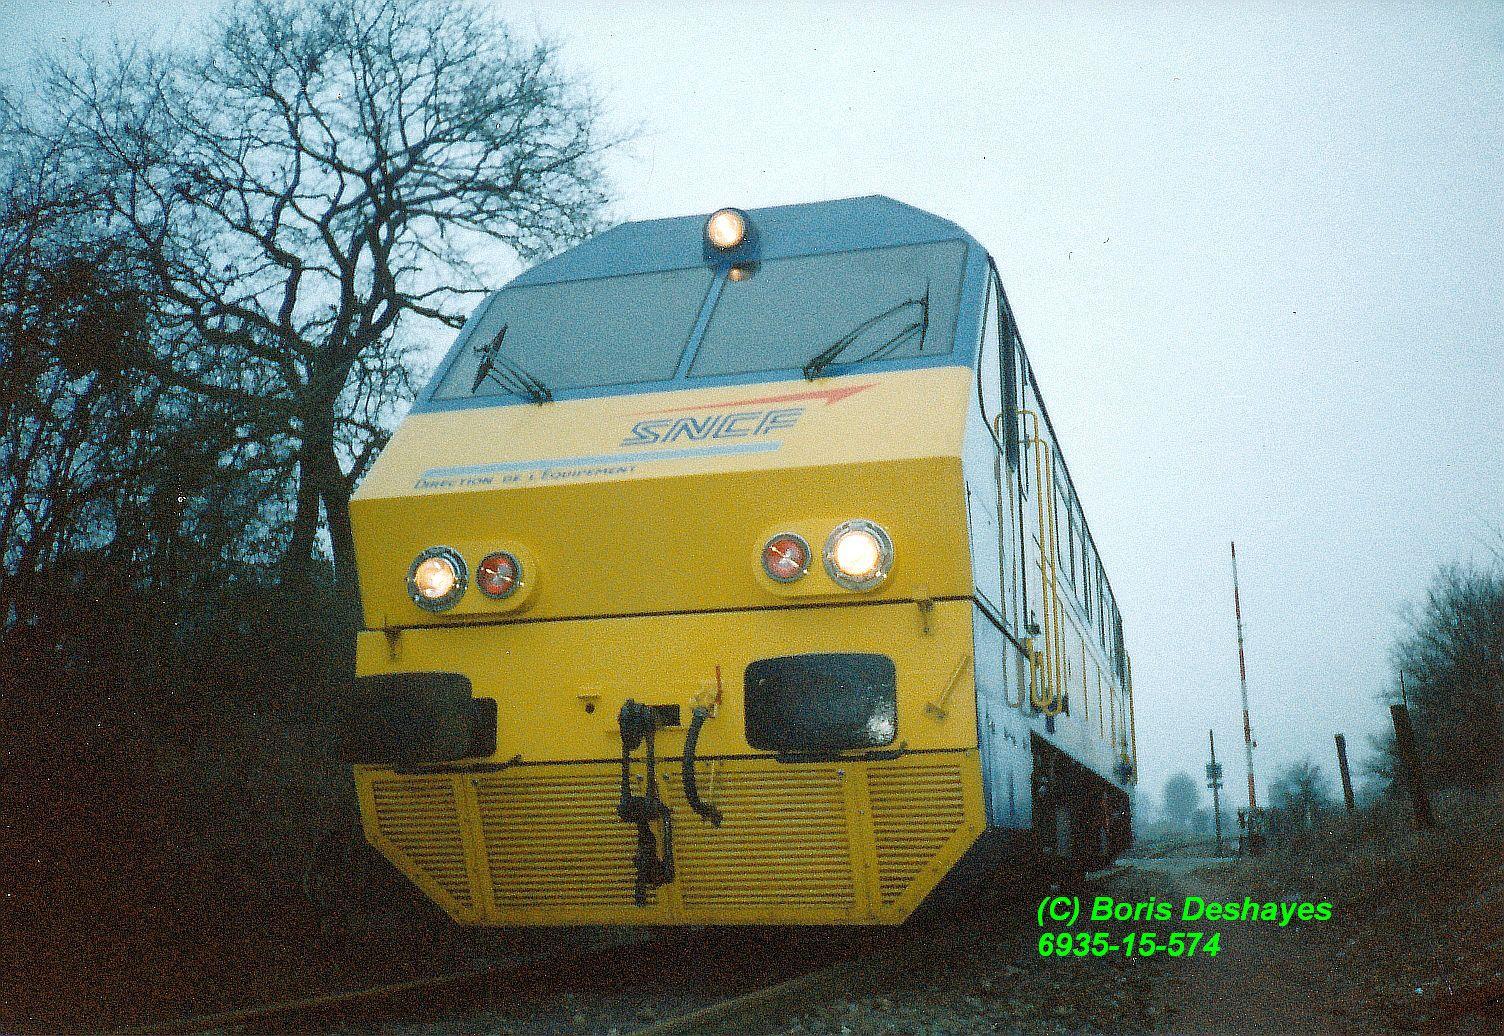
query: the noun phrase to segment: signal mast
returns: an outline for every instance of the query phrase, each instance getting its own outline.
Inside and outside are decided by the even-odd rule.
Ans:
[[[1255,744],[1251,732],[1243,632],[1237,571],[1236,544],[1232,541],[1231,549],[1235,615],[1237,630],[1238,652],[1247,774],[1248,816],[1248,832],[1252,836],[1254,820],[1257,814],[1253,751]]]

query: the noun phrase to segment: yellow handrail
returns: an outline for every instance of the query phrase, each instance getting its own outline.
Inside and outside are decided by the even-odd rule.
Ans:
[[[1036,648],[1032,637],[1025,642],[1029,650],[1029,703],[1050,716],[1058,715],[1065,707],[1065,617],[1059,589],[1059,569],[1057,557],[1058,525],[1052,451],[1041,434],[1041,419],[1034,411],[1021,407],[1016,413],[1032,422],[1032,429],[1026,428],[1023,434],[1033,448],[1039,536],[1039,567],[1043,610],[1040,648]],[[1107,698],[1105,710],[1101,702],[1102,674],[1097,672],[1099,726],[1111,726],[1110,744],[1118,743],[1118,709],[1124,707],[1123,740],[1125,749],[1131,740],[1132,759],[1136,766],[1137,754],[1131,667],[1131,659],[1126,659],[1125,701],[1119,702],[1112,681],[1107,681]],[[1083,721],[1090,719],[1089,692],[1083,641]],[[998,510],[1000,533],[1003,514],[1001,454],[995,459],[998,487]],[[994,418],[993,428],[1000,438],[1003,416]],[[1017,701],[1009,699],[1010,707],[1023,707],[1022,688]],[[1006,583],[1000,571],[1000,593],[1006,594]]]
[[[1041,434],[1041,422],[1038,415],[1027,409],[1019,409],[1019,415],[1033,420],[1033,430],[1027,434],[1034,451],[1040,548],[1040,570],[1044,649],[1040,652],[1031,652],[1031,705],[1049,716],[1057,715],[1063,710],[1065,701],[1064,676],[1064,615],[1059,597],[1057,556],[1058,520],[1055,505],[1055,487],[1051,452]],[[1037,682],[1032,670],[1035,665],[1043,667],[1045,672]]]
[[[949,702],[954,693],[961,676],[967,666],[972,660],[971,652],[967,652],[962,657],[957,667],[949,679],[934,699],[924,705],[924,711],[938,720],[943,721],[947,718]]]

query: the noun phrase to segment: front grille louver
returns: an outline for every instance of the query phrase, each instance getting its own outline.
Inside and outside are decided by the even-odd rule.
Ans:
[[[868,776],[882,903],[891,904],[907,890],[922,869],[931,862],[952,836],[965,817],[959,767],[952,765],[925,765],[895,770],[873,769]]]
[[[887,915],[917,883],[927,892],[971,840],[955,841],[960,829],[980,834],[980,815],[968,817],[965,765],[926,757],[917,762],[781,764],[768,759],[702,762],[701,791],[726,813],[724,825],[714,829],[691,812],[683,799],[676,760],[660,766],[660,791],[675,815],[675,883],[649,892],[648,907],[633,906],[635,828],[618,820],[619,771],[611,764],[524,766],[480,775],[369,776],[374,840],[403,870],[447,893],[467,919],[505,923],[588,923],[593,921],[843,921]],[[489,890],[489,902],[473,902],[461,818],[468,818],[477,844],[475,886]],[[902,914],[918,902],[910,896]]]
[[[383,838],[410,861],[413,869],[426,876],[463,908],[473,907],[459,812],[454,787],[454,778],[447,774],[428,777],[388,777],[373,781],[372,794],[378,828]]]
[[[811,769],[803,771],[773,770],[728,773],[715,793],[716,803],[727,818],[721,828],[713,828],[692,816],[678,827],[677,845],[681,871],[680,888],[685,908],[726,908],[776,905],[850,910],[855,897],[842,776],[832,769]]]
[[[616,811],[620,779],[613,773],[534,775],[520,770],[477,781],[476,794],[491,876],[494,902],[498,910],[562,906],[590,907],[632,905],[634,889],[633,855],[636,850],[636,829],[619,821]]]

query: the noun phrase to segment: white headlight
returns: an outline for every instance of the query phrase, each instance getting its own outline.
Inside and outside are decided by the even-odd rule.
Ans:
[[[463,558],[449,547],[432,547],[422,552],[414,561],[409,570],[407,582],[409,596],[418,607],[435,612],[443,611],[453,607],[464,594],[468,581],[467,569]]]
[[[851,590],[869,590],[881,584],[890,571],[893,559],[892,541],[886,532],[875,523],[862,519],[854,519],[844,523],[832,532],[826,543],[824,557],[826,571],[837,584]]]
[[[746,218],[739,210],[726,208],[717,211],[710,216],[706,224],[706,238],[713,247],[723,250],[728,250],[736,247],[744,241],[746,234]]]

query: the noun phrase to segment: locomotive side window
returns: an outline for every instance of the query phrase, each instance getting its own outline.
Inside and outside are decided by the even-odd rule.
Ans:
[[[518,395],[518,370],[550,391],[597,387],[672,379],[714,277],[709,269],[698,268],[624,276],[506,288],[491,297],[474,329],[456,355],[434,394],[435,399]]]
[[[823,355],[831,372],[858,362],[944,355],[952,352],[966,247],[960,240],[928,244],[770,260],[757,264],[750,275],[725,285],[689,371],[691,377],[799,370]]]
[[[1078,577],[1077,562],[1077,549],[1079,522],[1075,511],[1073,495],[1067,492],[1065,509],[1067,528],[1067,542],[1069,562],[1068,569],[1068,578],[1073,588],[1079,588],[1080,584]]]
[[[1019,356],[1003,290],[998,278],[994,275],[988,278],[992,304],[988,307],[988,319],[995,323],[998,343],[998,352],[1001,369],[1003,429],[1007,463],[1010,472],[1016,470],[1020,463],[1019,442],[1020,402],[1018,369]]]
[[[1109,648],[1107,614],[1108,605],[1105,590],[1105,580],[1099,560],[1097,570],[1099,610],[1098,618],[1099,634],[1105,650]]]
[[[1069,585],[1071,578],[1071,529],[1068,493],[1057,483],[1057,527],[1056,542],[1059,577]]]
[[[1088,540],[1087,549],[1087,561],[1084,578],[1087,590],[1087,613],[1088,619],[1093,619],[1100,611],[1100,600],[1098,590],[1099,566],[1095,551]]]
[[[1087,618],[1091,617],[1091,594],[1093,563],[1094,554],[1083,516],[1081,520],[1082,535],[1081,540],[1081,595]]]
[[[1081,604],[1084,614],[1089,606],[1089,582],[1089,535],[1080,508],[1080,501],[1072,492],[1073,512],[1078,532],[1077,540],[1078,548],[1078,557],[1074,559],[1079,577],[1076,583],[1078,600]]]
[[[1015,418],[1019,425],[1021,446],[1020,457],[1021,494],[1026,500],[1032,491],[1032,479],[1030,458],[1027,452],[1033,448],[1033,443],[1025,434],[1028,430],[1024,416],[1020,413]],[[1018,407],[1021,411],[1031,406],[1028,391],[1028,360],[1020,349],[1016,354],[1019,373]]]
[[[1082,581],[1083,591],[1082,595],[1083,599],[1085,614],[1090,623],[1093,616],[1093,599],[1096,581],[1094,566],[1094,561],[1089,542],[1083,536],[1083,574]]]

